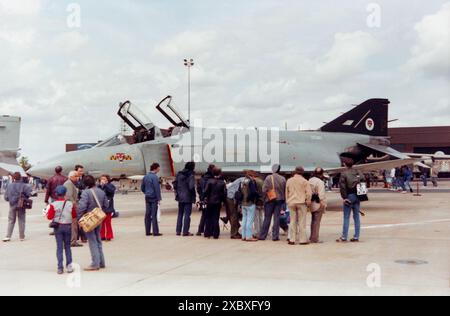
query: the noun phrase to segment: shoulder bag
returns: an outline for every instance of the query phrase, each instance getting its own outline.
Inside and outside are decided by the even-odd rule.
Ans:
[[[85,233],[89,233],[93,231],[102,224],[105,219],[107,216],[103,210],[102,211],[101,205],[95,192],[92,188],[91,190],[90,190],[95,200],[98,207],[93,210],[90,212],[83,215],[79,221],[79,224]]]

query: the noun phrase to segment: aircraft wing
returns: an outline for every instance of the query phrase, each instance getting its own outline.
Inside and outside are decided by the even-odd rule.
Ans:
[[[427,154],[426,154],[408,153],[405,153],[405,155],[410,156],[408,157],[422,159],[426,158],[430,159],[433,158],[437,160],[450,160],[450,155],[445,155]]]
[[[356,165],[352,168],[365,172],[369,172],[379,170],[388,170],[406,165],[416,164],[417,159],[410,158],[408,159],[400,159],[380,162],[364,164]],[[332,169],[326,169],[327,174],[338,174],[343,172],[348,169],[344,167],[340,168]]]
[[[13,173],[18,172],[23,176],[26,176],[25,172],[22,167],[21,167],[17,164],[12,164],[8,163],[0,162],[0,176],[8,176],[8,175]]]
[[[396,150],[391,147],[379,145],[369,144],[357,144],[360,146],[368,148],[390,156],[397,159],[407,159],[414,158],[416,157],[412,157],[407,154],[402,153]]]

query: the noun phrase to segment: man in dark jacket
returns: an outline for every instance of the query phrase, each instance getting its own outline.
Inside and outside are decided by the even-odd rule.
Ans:
[[[150,236],[159,237],[163,235],[159,231],[158,219],[157,218],[158,208],[160,203],[162,199],[161,188],[159,178],[157,175],[160,171],[160,166],[157,162],[151,165],[150,171],[144,178],[141,186],[141,190],[145,195],[146,206],[145,223],[146,236]],[[152,232],[152,227],[153,229],[153,235]]]
[[[205,194],[205,198],[207,202],[206,221],[205,234],[205,238],[209,238],[214,237],[214,239],[219,239],[220,233],[220,227],[219,223],[222,204],[226,202],[227,196],[227,191],[225,182],[222,178],[222,170],[216,167],[213,172],[214,178],[209,180],[206,187]]]
[[[205,203],[205,198],[204,193],[206,189],[207,184],[209,180],[214,178],[213,171],[215,169],[215,165],[210,165],[207,171],[202,177],[198,183],[197,187],[197,191],[200,199],[200,202],[202,206],[202,212],[199,226],[197,234],[197,236],[201,236],[205,231],[206,210]]]
[[[359,242],[361,228],[360,213],[360,201],[358,197],[358,185],[364,181],[364,176],[361,171],[354,169],[354,159],[346,158],[344,162],[347,170],[341,174],[340,183],[340,190],[342,198],[344,202],[343,209],[344,207],[344,217],[343,232],[341,237],[336,242],[347,242],[348,238],[351,214],[353,211],[353,215],[355,227],[355,234],[353,239],[350,240],[353,242]]]
[[[13,183],[9,184],[6,190],[4,197],[7,202],[9,202],[10,208],[8,219],[8,229],[6,238],[2,241],[9,242],[11,239],[17,217],[19,221],[19,226],[20,240],[23,241],[25,237],[26,210],[19,207],[19,201],[21,194],[28,199],[31,195],[32,191],[31,186],[23,182],[20,173],[15,173],[13,176]]]
[[[68,178],[63,175],[62,176],[63,167],[59,166],[55,168],[55,175],[48,180],[47,188],[45,198],[45,203],[48,204],[51,202],[55,201],[57,199],[56,188],[59,186],[63,186],[68,179]]]
[[[193,205],[196,201],[195,180],[195,162],[190,162],[186,164],[184,171],[179,172],[174,183],[174,188],[176,195],[176,200],[179,204],[179,208],[176,232],[178,237],[182,234],[187,237],[194,235],[190,233],[191,216]]]

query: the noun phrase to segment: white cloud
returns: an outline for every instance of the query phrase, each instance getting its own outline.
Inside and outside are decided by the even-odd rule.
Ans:
[[[430,76],[439,76],[450,77],[450,1],[442,7],[440,11],[435,14],[425,16],[415,27],[417,34],[417,42],[412,51],[412,58],[407,62],[406,69],[412,72],[420,71]]]
[[[179,34],[155,47],[154,53],[158,55],[169,56],[177,56],[181,54],[193,55],[197,55],[211,49],[215,40],[217,36],[216,32],[212,31],[187,31]]]
[[[352,33],[337,33],[334,38],[334,43],[331,49],[326,55],[325,57],[318,61],[316,68],[317,73],[325,80],[335,80],[354,75],[359,73],[365,69],[366,63],[369,57],[379,51],[380,45],[373,35],[361,31],[357,31]]]
[[[84,35],[77,31],[72,31],[70,32],[66,32],[59,34],[55,40],[54,44],[56,49],[63,51],[67,53],[71,53],[76,51],[82,48],[89,43],[89,37],[86,35]]]
[[[42,0],[0,0],[0,17],[6,15],[10,15],[29,16],[36,15],[40,12],[42,5]]]
[[[10,43],[16,46],[24,47],[28,47],[33,43],[36,34],[34,30],[30,29],[18,30],[10,30],[2,29],[4,30],[0,30],[0,43],[2,40]]]
[[[344,109],[344,108],[352,103],[352,101],[355,101],[355,98],[348,95],[344,93],[339,93],[341,94],[334,95],[326,98],[323,102],[325,105],[327,110],[332,109]]]

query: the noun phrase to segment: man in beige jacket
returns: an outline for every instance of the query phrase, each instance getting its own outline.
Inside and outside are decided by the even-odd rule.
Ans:
[[[66,200],[72,202],[75,207],[77,207],[78,201],[78,190],[76,186],[76,182],[77,183],[79,179],[78,172],[72,170],[69,174],[69,179],[65,182],[64,186],[67,190],[66,196]],[[82,245],[78,243],[79,233],[79,228],[78,221],[77,219],[73,219],[72,226],[72,235],[71,246],[74,247],[82,247]]]
[[[291,213],[290,238],[289,244],[294,246],[299,239],[300,245],[305,245],[309,244],[306,230],[307,224],[307,217],[308,207],[311,207],[312,192],[310,183],[304,178],[304,167],[297,167],[295,171],[295,175],[287,181],[286,194],[286,198],[287,204]]]
[[[311,230],[310,243],[320,243],[319,234],[322,217],[325,212],[327,207],[327,203],[326,190],[324,180],[324,170],[321,168],[316,168],[314,172],[313,176],[309,181],[312,191],[314,197],[315,194],[319,201],[313,202],[311,208],[312,217],[311,226]]]

